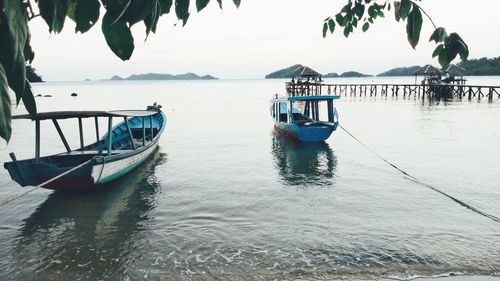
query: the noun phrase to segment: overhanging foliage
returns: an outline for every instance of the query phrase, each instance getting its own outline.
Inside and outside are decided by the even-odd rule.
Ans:
[[[50,32],[58,33],[62,31],[67,17],[76,23],[75,32],[85,33],[95,25],[101,15],[101,6],[104,11],[101,28],[110,49],[122,60],[128,60],[134,52],[134,40],[130,29],[134,25],[141,22],[146,26],[146,36],[151,32],[155,33],[159,17],[174,12],[176,17],[185,25],[190,17],[190,6],[194,1],[197,11],[202,11],[211,0],[52,0],[0,0],[0,137],[8,141],[11,134],[11,103],[9,95],[9,88],[15,93],[17,105],[22,101],[31,116],[36,114],[36,105],[30,85],[26,78],[25,63],[31,63],[35,56],[30,44],[29,20],[40,15],[48,26]],[[324,20],[323,37],[329,32],[334,32],[336,25],[341,26],[346,37],[362,24],[362,30],[367,31],[377,18],[384,17],[384,11],[390,11],[394,7],[396,20],[406,21],[408,40],[413,48],[418,44],[422,23],[422,10],[415,1],[407,0],[396,1],[392,0],[385,1],[383,5],[371,0],[349,0],[339,13]],[[465,60],[468,55],[468,47],[457,33],[447,34],[444,28],[437,28],[431,37],[438,45],[433,55],[438,57],[440,63],[444,66],[451,62],[458,54]],[[232,0],[236,7],[240,6],[240,0]],[[218,5],[222,10],[222,0],[217,0]],[[33,8],[32,1],[38,6]]]

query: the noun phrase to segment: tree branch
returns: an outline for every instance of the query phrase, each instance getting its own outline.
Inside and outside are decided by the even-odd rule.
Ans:
[[[434,27],[436,29],[437,27],[430,16],[427,13],[421,6],[417,4],[413,1],[411,1],[414,5],[420,9],[425,16],[429,19],[431,23]]]

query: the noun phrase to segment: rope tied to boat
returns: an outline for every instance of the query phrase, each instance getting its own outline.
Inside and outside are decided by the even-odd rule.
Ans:
[[[392,167],[406,176],[410,180],[416,183],[426,187],[450,199],[464,207],[470,209],[470,210],[490,219],[496,222],[500,223],[500,218],[494,215],[490,214],[475,207],[439,189],[438,188],[424,182],[400,168],[383,157],[375,151],[370,148],[362,142],[352,134],[344,127],[340,124],[338,125],[350,136],[361,145],[367,149],[367,150]]]
[[[91,159],[86,161],[76,166],[71,169],[64,172],[28,190],[11,198],[8,199],[0,204],[0,208],[30,193],[39,188],[43,187],[48,184],[59,179],[60,178],[72,172],[85,166],[95,160],[94,159],[94,158]]]

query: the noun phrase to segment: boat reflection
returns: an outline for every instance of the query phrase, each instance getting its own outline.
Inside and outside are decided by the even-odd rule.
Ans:
[[[321,187],[331,186],[334,182],[334,178],[337,164],[337,160],[333,152],[326,142],[308,143],[298,142],[279,134],[279,132],[273,131],[272,146],[272,152],[275,159],[278,172],[285,185],[289,186],[312,187],[323,186]]]
[[[166,154],[155,151],[151,159],[124,177],[107,185],[105,189],[82,193],[75,193],[53,192],[30,217],[26,219],[13,254],[24,267],[17,272],[13,272],[17,279],[30,278],[29,274],[36,271],[39,278],[58,276],[63,280],[67,277],[74,279],[94,279],[105,278],[102,274],[111,274],[116,277],[127,270],[125,257],[130,255],[137,246],[135,242],[145,235],[144,230],[148,228],[148,223],[152,218],[147,215],[156,206],[157,194],[160,190],[160,185],[155,175],[155,168],[166,162]],[[68,276],[64,276],[65,272],[72,273]],[[93,272],[101,276],[92,276]]]

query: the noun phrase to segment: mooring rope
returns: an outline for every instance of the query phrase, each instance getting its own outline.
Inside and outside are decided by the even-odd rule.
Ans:
[[[339,123],[339,126],[349,135],[355,140],[369,151],[375,155],[389,165],[403,174],[408,177],[408,179],[412,181],[428,188],[445,196],[454,201],[462,206],[467,208],[473,211],[494,221],[500,223],[500,218],[496,216],[480,210],[479,209],[452,196],[437,188],[422,181],[400,168],[383,157],[375,151],[370,148],[362,142],[352,134],[344,127]]]
[[[26,191],[13,197],[8,199],[0,204],[0,208],[24,196],[32,192],[37,189],[42,187],[76,170],[88,164],[94,160],[95,159],[91,159],[81,164],[50,179],[44,182],[37,186],[35,186],[29,190]]]

